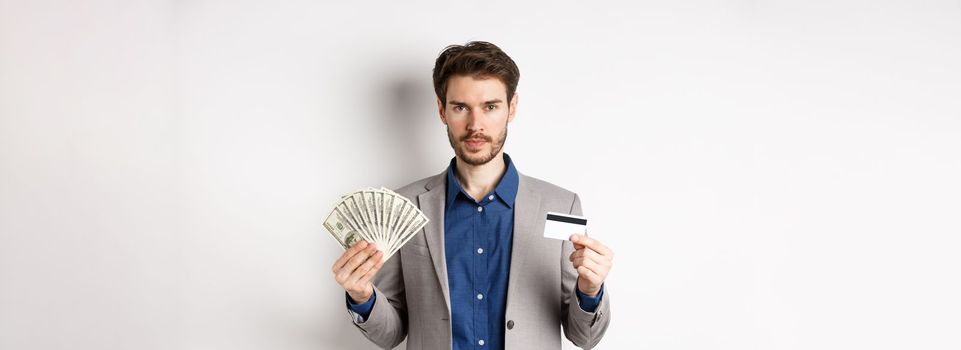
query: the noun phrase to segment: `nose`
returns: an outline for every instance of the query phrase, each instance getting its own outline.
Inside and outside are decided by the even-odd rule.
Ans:
[[[468,131],[472,134],[476,132],[480,132],[483,131],[483,127],[481,123],[483,116],[481,112],[473,110],[469,113],[468,118],[467,127]]]

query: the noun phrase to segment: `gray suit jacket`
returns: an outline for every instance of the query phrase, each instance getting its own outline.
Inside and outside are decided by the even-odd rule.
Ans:
[[[505,349],[561,349],[560,330],[576,345],[585,349],[594,347],[601,339],[610,322],[610,289],[606,286],[601,302],[594,313],[585,312],[579,306],[575,293],[577,273],[568,258],[573,251],[571,242],[542,237],[547,211],[581,215],[581,204],[576,194],[547,182],[519,174],[518,194],[515,200],[513,238],[506,310]],[[444,241],[444,216],[446,193],[446,170],[440,174],[417,181],[396,191],[416,204],[431,219],[425,228],[400,249],[399,253],[387,261],[374,280],[376,300],[368,318],[361,323],[351,315],[352,321],[368,339],[383,348],[394,348],[407,337],[408,349],[450,349],[452,345],[451,315]]]

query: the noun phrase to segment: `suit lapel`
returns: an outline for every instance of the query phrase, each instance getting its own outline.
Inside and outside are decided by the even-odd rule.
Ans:
[[[536,225],[541,218],[541,196],[528,188],[526,176],[519,174],[518,190],[514,208],[513,237],[507,301],[509,310],[511,306],[511,297],[515,292],[524,269],[525,259],[530,253],[533,238],[538,235],[534,231]]]
[[[542,214],[541,208],[542,202],[541,196],[528,188],[526,176],[519,174],[518,190],[514,205],[514,214],[512,246],[507,298],[508,308],[511,308],[511,298],[514,294],[524,270],[525,261],[533,244],[532,239],[538,236],[535,230]],[[450,301],[448,277],[446,262],[444,228],[444,212],[446,200],[446,171],[430,180],[425,186],[426,192],[417,196],[420,207],[430,220],[424,229],[425,236],[438,281],[441,286],[448,313],[450,313]]]
[[[447,306],[448,314],[450,314],[450,300],[445,252],[444,225],[444,212],[446,200],[446,171],[445,171],[428,182],[425,187],[428,191],[417,196],[420,207],[430,220],[424,229],[425,236],[431,257],[438,280],[442,288],[443,295]]]

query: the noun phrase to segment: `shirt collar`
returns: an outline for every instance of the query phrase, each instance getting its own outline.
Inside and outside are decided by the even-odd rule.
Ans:
[[[503,160],[506,166],[506,170],[495,189],[493,193],[512,209],[518,191],[519,175],[510,157],[507,153],[503,153]],[[447,182],[446,203],[448,208],[460,192],[467,198],[471,198],[461,186],[455,176],[456,166],[456,157],[450,161],[447,173]]]

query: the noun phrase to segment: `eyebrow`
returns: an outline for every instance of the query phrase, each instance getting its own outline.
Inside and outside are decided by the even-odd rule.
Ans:
[[[504,102],[500,99],[496,99],[492,100],[484,101],[483,104],[486,105],[492,104],[503,103]],[[453,105],[459,105],[466,106],[469,105],[465,102],[454,100],[450,100],[449,103]]]

